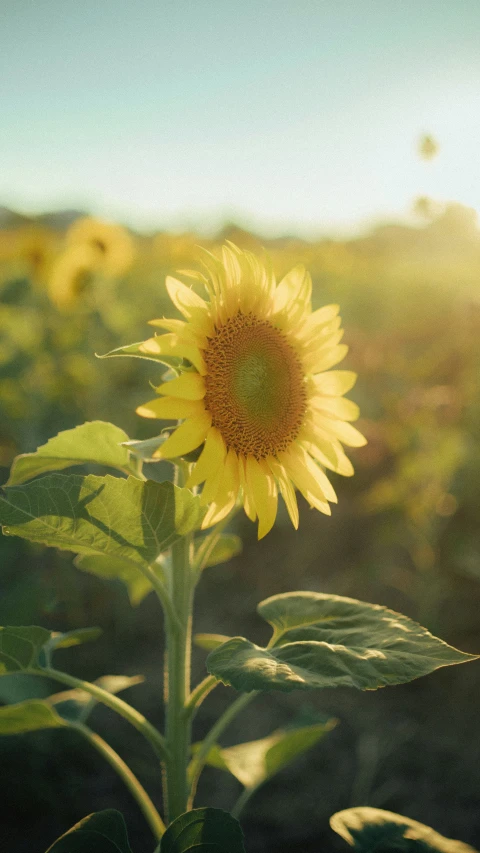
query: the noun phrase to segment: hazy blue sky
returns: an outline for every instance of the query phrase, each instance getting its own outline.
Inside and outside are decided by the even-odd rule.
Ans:
[[[77,206],[138,225],[208,226],[224,218],[235,218],[275,231],[329,232],[360,226],[382,216],[406,215],[416,194],[455,199],[480,209],[480,0],[154,0],[0,0],[0,203],[34,212],[58,206]],[[441,155],[431,163],[421,162],[414,148],[422,132],[431,132],[441,144]]]

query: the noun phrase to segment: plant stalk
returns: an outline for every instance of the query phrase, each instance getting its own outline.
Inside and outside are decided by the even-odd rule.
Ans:
[[[166,740],[168,755],[165,765],[164,780],[164,797],[168,822],[172,822],[187,810],[189,788],[187,776],[191,742],[191,719],[183,712],[190,693],[191,632],[194,584],[190,562],[192,547],[192,534],[185,536],[172,546],[171,574],[170,579],[171,586],[170,595],[175,617],[175,623],[166,613],[166,667],[165,690],[166,720]]]
[[[41,670],[26,670],[30,674],[51,678],[72,688],[78,688],[88,693],[95,699],[115,711],[134,726],[150,743],[158,757],[164,760],[166,756],[166,742],[162,735],[141,713],[117,696],[108,692],[96,684],[76,678],[75,677],[52,668],[45,668]]]

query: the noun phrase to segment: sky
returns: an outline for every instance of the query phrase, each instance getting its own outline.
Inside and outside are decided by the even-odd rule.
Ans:
[[[415,196],[428,195],[439,200],[455,200],[480,210],[480,0],[217,0],[0,0],[0,203],[31,214],[57,208],[78,208],[143,229],[154,227],[212,229],[224,221],[236,221],[266,233],[330,234],[354,232],[376,221],[408,217]],[[422,134],[430,132],[440,145],[439,155],[429,163],[418,158],[417,143]]]

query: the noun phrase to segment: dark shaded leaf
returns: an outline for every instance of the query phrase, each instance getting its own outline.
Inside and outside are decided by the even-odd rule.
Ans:
[[[92,814],[84,818],[56,841],[45,853],[132,853],[129,843],[125,823],[121,813],[113,809],[103,811]]]
[[[409,818],[391,812],[369,807],[358,807],[339,812],[330,819],[331,828],[348,842],[359,853],[430,853],[478,853],[473,848],[462,842],[446,838],[427,826]]]
[[[243,837],[239,822],[228,813],[220,809],[212,808],[203,808],[190,811],[177,818],[167,829],[162,838],[160,849],[160,853],[186,853],[193,850],[197,853],[245,853]]]

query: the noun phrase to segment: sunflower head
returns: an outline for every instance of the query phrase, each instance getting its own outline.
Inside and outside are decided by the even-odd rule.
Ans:
[[[353,385],[357,376],[349,371],[329,370],[346,356],[336,304],[311,311],[311,278],[302,265],[294,268],[277,284],[270,264],[229,243],[222,248],[221,259],[205,251],[204,273],[184,273],[206,289],[206,299],[174,277],[167,277],[167,292],[184,319],[159,319],[150,322],[168,332],[145,341],[145,351],[179,361],[178,375],[156,388],[158,396],[137,410],[141,416],[182,421],[155,453],[156,458],[173,459],[199,448],[201,452],[186,484],[190,487],[203,485],[201,501],[209,507],[204,522],[205,527],[222,520],[240,499],[250,519],[259,521],[259,539],[271,529],[277,513],[278,493],[282,495],[295,528],[299,525],[295,486],[312,506],[330,515],[329,502],[336,502],[336,495],[325,473],[326,468],[349,477],[354,471],[341,445],[362,446],[366,439],[348,422],[358,418],[358,406],[342,397]]]
[[[126,230],[119,225],[89,217],[85,217],[75,221],[68,231],[67,236],[67,244],[72,247],[81,247],[91,252],[95,260],[96,270],[109,277],[118,277],[126,273],[132,265],[134,256],[134,247],[132,238]]]

